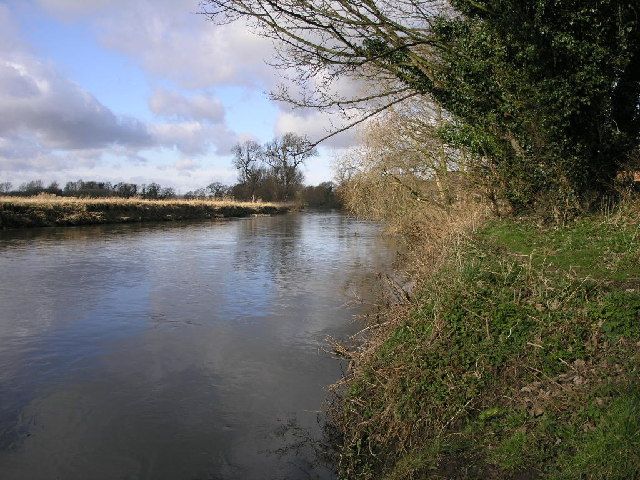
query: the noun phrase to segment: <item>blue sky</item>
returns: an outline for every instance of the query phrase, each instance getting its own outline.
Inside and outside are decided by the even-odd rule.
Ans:
[[[251,137],[262,142],[290,130],[317,139],[329,129],[327,119],[316,112],[291,111],[287,106],[270,101],[266,93],[280,82],[281,74],[264,63],[272,56],[272,44],[255,36],[242,25],[216,26],[196,13],[198,0],[0,0],[0,108],[5,118],[0,120],[0,181],[10,181],[15,185],[31,179],[63,182],[80,178],[116,181],[157,182],[174,187],[183,192],[216,181],[230,183],[236,180],[229,153],[232,144]],[[331,160],[354,141],[348,134],[321,148],[321,156],[308,162],[305,173],[309,184],[331,179]]]

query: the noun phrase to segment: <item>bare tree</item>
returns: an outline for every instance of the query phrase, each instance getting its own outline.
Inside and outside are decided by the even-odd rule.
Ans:
[[[157,183],[153,182],[149,184],[143,184],[140,190],[141,196],[146,199],[157,199],[161,198],[162,186]]]
[[[219,199],[225,197],[229,190],[229,186],[225,185],[220,182],[213,182],[207,186],[206,189],[213,198]]]
[[[325,138],[345,130],[410,97],[429,94],[436,90],[433,74],[438,50],[447,48],[432,33],[432,26],[438,17],[451,11],[448,1],[438,0],[202,0],[202,12],[216,23],[222,24],[240,20],[247,22],[262,35],[273,40],[278,50],[274,65],[294,73],[288,80],[298,87],[294,92],[288,87],[283,86],[271,93],[273,97],[299,107],[308,107],[341,111],[347,119],[347,125],[336,129]],[[365,83],[365,87],[345,95],[337,84],[347,79]]]
[[[239,174],[239,182],[245,185],[249,192],[249,196],[255,201],[256,192],[264,173],[262,166],[264,155],[264,148],[256,142],[252,140],[248,140],[243,143],[239,143],[233,147],[234,158],[233,163]]]
[[[42,180],[33,180],[24,183],[19,186],[19,191],[27,195],[35,195],[41,193],[44,189],[44,184]]]
[[[117,196],[123,198],[129,198],[133,197],[137,194],[138,190],[138,186],[135,184],[120,182],[114,186],[114,191]]]
[[[10,193],[12,189],[12,183],[10,182],[0,182],[0,194],[3,194]]]
[[[282,137],[278,137],[266,144],[265,153],[265,161],[278,181],[280,192],[280,198],[286,201],[292,198],[295,188],[302,183],[303,177],[300,168],[307,159],[317,155],[317,150],[311,146],[309,141],[304,137],[291,133],[286,133]]]
[[[342,193],[349,208],[366,216],[381,217],[397,215],[408,206],[423,208],[425,203],[436,209],[446,212],[466,194],[466,175],[459,174],[467,168],[464,153],[445,144],[438,136],[437,129],[441,123],[442,112],[430,103],[418,99],[391,108],[370,123],[365,130],[361,145],[342,156],[336,166]]]

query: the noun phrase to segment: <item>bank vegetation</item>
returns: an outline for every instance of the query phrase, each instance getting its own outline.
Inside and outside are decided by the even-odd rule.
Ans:
[[[351,362],[347,376],[332,389],[336,396],[329,413],[340,435],[337,460],[342,477],[364,479],[605,479],[639,478],[640,472],[640,211],[640,202],[632,176],[619,176],[617,191],[596,207],[570,218],[550,210],[516,215],[507,203],[496,203],[465,163],[467,159],[438,136],[432,104],[415,101],[387,111],[368,126],[361,147],[344,156],[337,167],[344,205],[356,215],[381,221],[403,246],[399,267],[412,281],[393,285],[386,303],[367,316],[363,332],[352,339],[351,345],[338,348]]]
[[[288,81],[271,95],[296,107],[342,114],[345,123],[329,134],[364,125],[363,143],[343,157],[336,172],[344,205],[358,215],[382,221],[403,244],[403,268],[413,280],[394,287],[394,300],[372,316],[352,347],[337,348],[351,360],[348,375],[334,388],[338,399],[330,413],[339,434],[337,461],[341,479],[640,479],[640,205],[634,183],[640,169],[640,11],[635,0],[335,0],[203,0],[203,11],[215,24],[243,21],[259,34],[273,40],[280,55],[271,64],[282,67]]]
[[[182,199],[152,200],[137,198],[88,198],[58,197],[54,195],[41,194],[33,197],[0,197],[0,228],[38,227],[53,226],[71,226],[95,224],[209,219],[285,213],[292,208],[292,204],[257,202],[242,202],[231,200],[186,200]]]

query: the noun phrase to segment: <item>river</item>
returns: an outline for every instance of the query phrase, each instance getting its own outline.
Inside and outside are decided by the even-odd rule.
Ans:
[[[375,284],[374,274],[389,267],[392,254],[375,225],[335,213],[310,212],[216,222],[172,223],[0,231],[0,476],[1,480],[226,479],[334,479],[331,469],[317,462],[316,454],[322,438],[322,408],[327,395],[327,386],[340,378],[344,364],[327,352],[327,336],[345,338],[359,327],[353,318],[365,308],[354,298],[367,298],[369,287]]]

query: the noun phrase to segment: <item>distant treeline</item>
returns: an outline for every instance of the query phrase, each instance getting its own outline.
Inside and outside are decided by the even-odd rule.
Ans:
[[[234,146],[234,165],[238,172],[238,182],[232,186],[219,182],[213,182],[201,188],[179,195],[173,188],[154,183],[143,184],[77,180],[68,182],[63,187],[55,181],[47,185],[41,180],[32,180],[15,187],[9,182],[0,182],[0,194],[15,196],[31,196],[43,194],[84,198],[102,198],[107,197],[157,199],[185,198],[190,199],[228,199],[273,202],[294,202],[314,208],[340,208],[341,204],[336,193],[336,185],[332,182],[324,182],[316,186],[307,186],[303,184],[304,177],[301,168],[305,161],[317,153],[305,139],[294,134],[286,134],[264,145],[249,141]]]
[[[264,187],[267,195],[253,197],[246,195],[245,190],[246,186],[240,183],[233,185],[228,185],[218,182],[214,182],[202,188],[187,192],[183,195],[177,194],[172,187],[164,187],[156,183],[143,184],[127,183],[123,182],[117,183],[79,180],[66,183],[63,188],[55,181],[47,185],[41,180],[33,180],[21,184],[15,188],[11,182],[0,182],[0,195],[27,197],[43,194],[50,194],[64,197],[91,198],[105,198],[109,197],[155,199],[174,199],[178,198],[193,199],[224,199],[272,201],[281,201],[278,197],[268,194],[268,186]],[[316,186],[299,185],[295,190],[292,200],[310,207],[319,208],[341,208],[341,204],[336,193],[336,185],[332,182],[323,182]]]
[[[118,183],[79,180],[67,182],[62,188],[57,182],[51,182],[48,186],[41,180],[32,180],[19,185],[15,190],[10,182],[0,183],[0,193],[5,195],[20,196],[32,196],[44,193],[53,195],[86,198],[101,198],[108,197],[131,198],[136,197],[148,199],[169,199],[178,197],[174,189],[170,187],[164,187],[156,183],[138,185],[133,183],[122,182]]]
[[[272,179],[266,178],[256,190],[256,195],[249,195],[247,192],[247,185],[243,183],[239,183],[230,186],[217,182],[212,183],[202,188],[187,192],[183,196],[183,198],[190,199],[232,198],[237,200],[252,201],[258,200],[268,202],[291,201],[315,208],[341,208],[342,204],[337,194],[337,186],[332,182],[323,182],[316,186],[312,186],[298,185],[293,191],[293,195],[287,199],[281,197],[272,193],[275,188]]]

